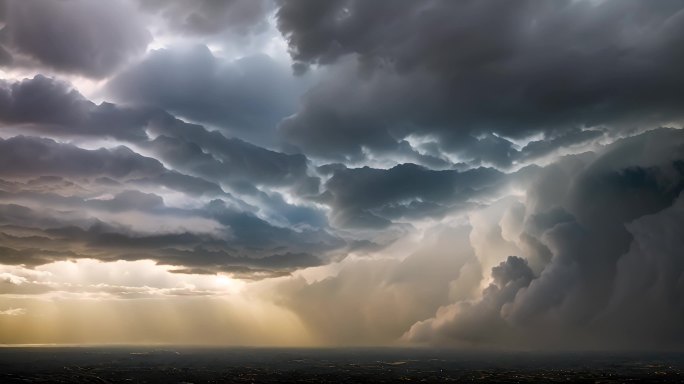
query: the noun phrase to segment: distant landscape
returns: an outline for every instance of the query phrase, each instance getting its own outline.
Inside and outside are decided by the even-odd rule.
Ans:
[[[120,383],[124,382],[147,383],[250,383],[255,382],[274,383],[305,382],[328,383],[468,382],[533,383],[571,382],[576,383],[620,383],[635,382],[678,383],[684,381],[684,354],[662,353],[658,354],[600,353],[542,353],[484,352],[413,349],[344,349],[323,349],[203,348],[161,348],[123,347],[107,348],[79,347],[68,348],[52,347],[0,348],[0,380],[4,383]]]

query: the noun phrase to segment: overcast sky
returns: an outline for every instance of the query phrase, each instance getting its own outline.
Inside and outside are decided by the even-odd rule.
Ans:
[[[677,0],[517,0],[513,1],[315,0],[0,0],[0,343],[170,343],[240,345],[424,345],[469,348],[548,349],[681,348],[684,344],[684,59],[684,2]]]

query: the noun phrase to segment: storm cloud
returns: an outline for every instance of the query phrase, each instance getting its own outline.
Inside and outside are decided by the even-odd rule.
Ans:
[[[684,5],[681,1],[591,0],[544,1],[272,0],[190,1],[120,0],[103,3],[92,0],[35,1],[0,0],[0,316],[0,342],[35,343],[149,340],[155,342],[315,345],[420,345],[477,348],[576,350],[587,349],[680,349],[684,342],[684,269],[681,232],[684,225],[684,75]],[[71,337],[79,314],[110,327],[84,341]],[[85,312],[106,306],[111,313],[143,320],[127,328]],[[46,319],[64,319],[64,335],[49,334]],[[158,332],[159,324],[182,313],[185,319]]]
[[[483,291],[483,297],[478,303],[459,303],[441,308],[433,319],[418,323],[404,336],[411,340],[437,342],[518,344],[527,342],[538,347],[550,343],[560,343],[577,348],[605,345],[635,347],[643,343],[676,345],[681,342],[682,332],[670,323],[683,320],[681,289],[677,285],[684,271],[681,267],[679,252],[670,247],[679,237],[668,231],[660,231],[660,220],[680,220],[681,193],[684,188],[684,137],[680,130],[658,130],[611,144],[595,159],[565,159],[543,171],[528,195],[525,215],[517,224],[517,237],[504,239],[518,245],[523,255],[530,242],[550,253],[550,257],[535,276],[524,260],[513,255],[492,270],[493,284]],[[669,300],[637,303],[625,299],[625,289],[636,296],[665,294]],[[640,304],[666,315],[660,317],[622,316],[637,310]],[[499,279],[498,275],[514,266],[522,273],[515,284]],[[654,242],[663,245],[647,263],[640,252],[653,246]],[[563,180],[567,185],[558,187],[565,193],[558,194],[550,187],[549,180]],[[642,281],[638,293],[627,282]],[[648,268],[649,284],[641,276],[644,272],[643,268]],[[655,266],[662,263],[674,268],[667,271]],[[645,263],[638,268],[634,261],[638,259]],[[511,339],[498,339],[502,333]],[[570,162],[579,162],[568,168]]]
[[[681,121],[682,83],[678,71],[684,58],[681,41],[684,20],[680,1],[668,1],[647,5],[637,1],[563,1],[559,2],[523,1],[500,4],[495,2],[405,1],[341,1],[320,2],[313,1],[283,1],[277,15],[279,28],[287,38],[293,58],[303,65],[318,64],[330,73],[306,95],[298,113],[281,124],[283,134],[304,150],[326,158],[363,157],[363,148],[373,151],[395,150],[401,140],[414,135],[435,141],[436,153],[447,152],[468,159],[481,160],[505,166],[518,159],[510,140],[537,134],[549,139],[573,130],[609,126],[614,130],[652,127],[674,120]]]
[[[109,74],[134,57],[143,53],[152,37],[143,24],[131,5],[123,1],[111,1],[105,8],[93,1],[71,0],[54,2],[3,0],[0,7],[4,8],[4,26],[0,43],[5,51],[12,54],[11,65],[41,66],[67,73],[75,73],[90,77],[100,78]]]

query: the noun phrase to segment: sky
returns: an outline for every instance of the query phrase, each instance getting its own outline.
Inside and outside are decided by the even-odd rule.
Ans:
[[[532,350],[681,349],[684,344],[684,61],[684,2],[677,0],[517,0],[513,1],[313,0],[0,0],[0,344],[168,344],[271,346],[409,346]]]

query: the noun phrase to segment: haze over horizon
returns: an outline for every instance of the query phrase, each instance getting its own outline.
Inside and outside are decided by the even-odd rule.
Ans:
[[[0,0],[0,344],[167,344],[227,346],[415,346],[518,350],[682,350],[684,341],[684,3],[678,0],[449,1],[441,0],[107,0]]]

